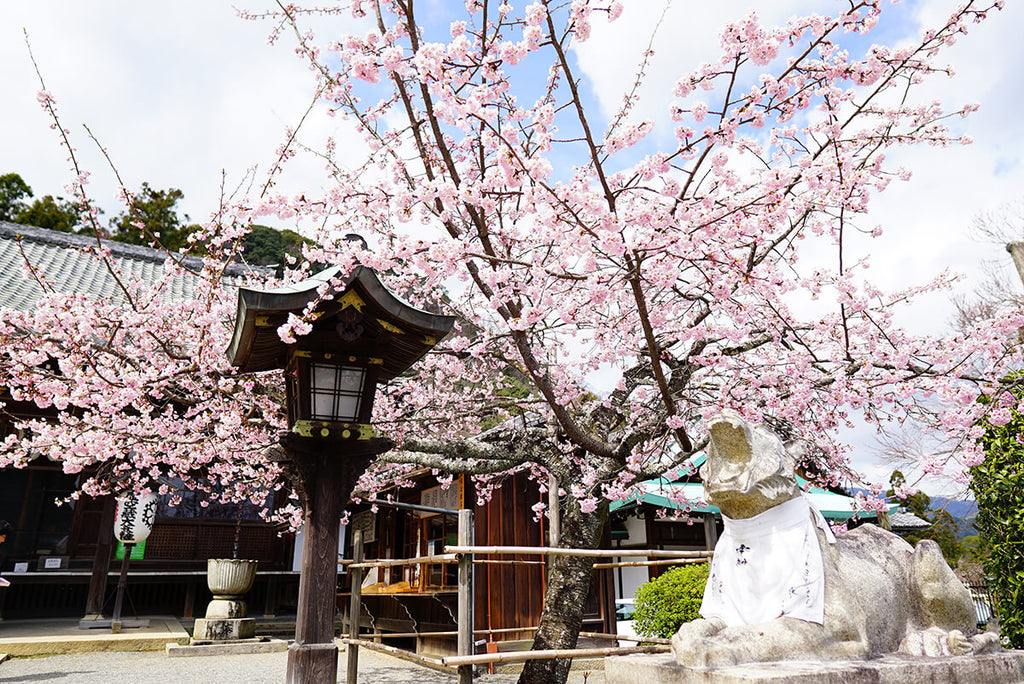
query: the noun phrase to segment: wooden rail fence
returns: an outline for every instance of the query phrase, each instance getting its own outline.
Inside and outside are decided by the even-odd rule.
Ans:
[[[541,556],[569,556],[601,558],[643,558],[656,560],[635,560],[595,563],[594,568],[603,568],[708,562],[712,555],[712,551],[687,551],[628,549],[571,549],[555,547],[489,546],[473,546],[473,511],[466,509],[458,510],[458,544],[444,546],[443,554],[402,559],[364,560],[361,531],[356,530],[353,537],[354,559],[342,562],[351,574],[351,591],[347,634],[343,635],[348,657],[347,683],[355,684],[358,673],[358,648],[369,647],[388,652],[401,650],[360,637],[359,617],[362,597],[361,587],[363,571],[367,569],[423,564],[458,563],[457,630],[446,632],[413,632],[398,634],[374,634],[372,639],[430,636],[457,636],[457,655],[438,658],[402,651],[402,657],[433,666],[453,667],[457,669],[459,684],[472,684],[474,665],[547,659],[597,657],[643,653],[663,653],[669,650],[667,639],[629,637],[589,632],[579,635],[592,638],[642,642],[641,646],[538,650],[475,654],[473,636],[517,631],[535,631],[537,627],[488,630],[474,630],[472,565],[489,563],[524,564],[542,562],[511,559],[494,560],[478,558],[482,556],[532,555]]]

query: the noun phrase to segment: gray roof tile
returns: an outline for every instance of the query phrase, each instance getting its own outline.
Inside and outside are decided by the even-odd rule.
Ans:
[[[119,286],[95,252],[97,244],[95,238],[0,221],[0,306],[21,310],[29,310],[43,297],[43,290],[26,269],[26,260],[57,292],[82,294],[99,299],[120,299],[122,295]],[[152,248],[126,244],[104,239],[103,244],[109,251],[118,267],[129,279],[154,283],[165,274],[166,253]],[[168,296],[171,300],[192,298],[196,277],[187,274],[174,276]],[[232,265],[227,272],[229,280],[236,281],[253,269],[240,265]],[[183,260],[188,267],[198,270],[203,263],[196,257],[187,257]]]

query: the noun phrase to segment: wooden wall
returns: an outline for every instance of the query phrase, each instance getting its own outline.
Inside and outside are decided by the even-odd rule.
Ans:
[[[528,628],[536,626],[542,610],[545,581],[543,565],[526,565],[487,564],[476,566],[476,584],[475,619],[476,629],[493,629],[519,627]],[[534,519],[533,505],[542,500],[536,484],[525,473],[517,473],[507,478],[499,489],[495,490],[487,506],[476,508],[475,545],[546,546],[544,535],[546,527]],[[510,634],[496,635],[495,640],[532,638],[533,632],[524,631]],[[503,557],[529,561],[543,560],[539,556]]]

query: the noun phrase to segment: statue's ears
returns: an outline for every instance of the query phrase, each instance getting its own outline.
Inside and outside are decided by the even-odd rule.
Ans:
[[[814,459],[810,457],[811,449],[811,445],[806,440],[800,439],[793,439],[786,443],[786,451],[793,460],[795,474],[811,482],[817,482],[820,478],[820,472],[815,463]]]
[[[809,450],[808,445],[804,440],[795,439],[789,441],[784,444],[784,448],[785,454],[783,458],[785,462],[783,466],[787,476],[798,475],[805,477],[802,471],[803,464],[805,461],[805,457]]]

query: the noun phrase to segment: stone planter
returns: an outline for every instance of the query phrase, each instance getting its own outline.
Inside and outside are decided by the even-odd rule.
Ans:
[[[255,579],[257,564],[257,560],[237,559],[208,559],[207,577],[208,587],[215,599],[229,599],[243,596],[251,589]]]
[[[213,598],[207,608],[205,618],[197,619],[195,623],[193,641],[221,641],[253,638],[255,632],[255,620],[247,617],[247,609],[244,596],[252,587],[256,576],[257,561],[245,559],[208,559],[207,582]]]

